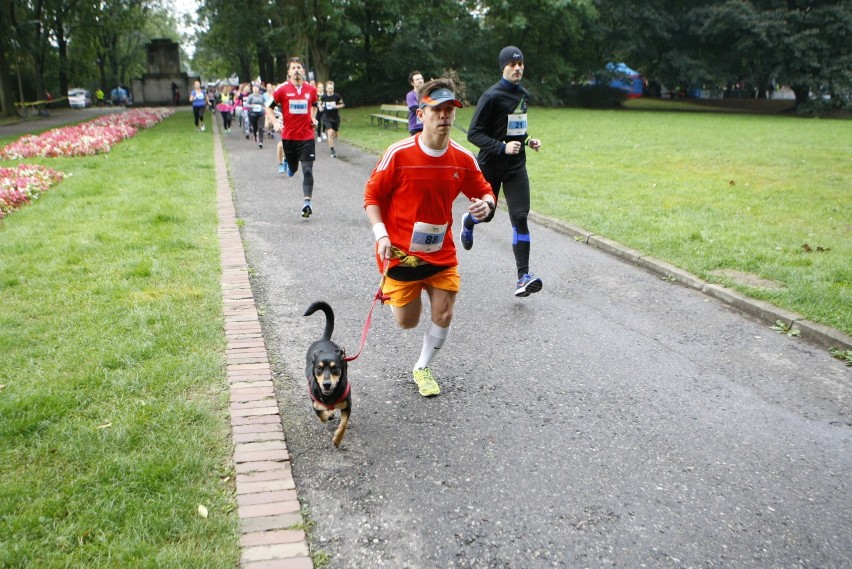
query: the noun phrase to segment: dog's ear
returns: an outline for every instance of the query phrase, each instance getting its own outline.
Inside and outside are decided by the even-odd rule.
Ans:
[[[314,351],[308,355],[307,359],[306,370],[306,375],[309,379],[315,376],[314,371],[316,366],[317,360],[317,352]]]

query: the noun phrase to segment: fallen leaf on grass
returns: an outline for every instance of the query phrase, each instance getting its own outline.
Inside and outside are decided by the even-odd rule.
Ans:
[[[804,243],[801,247],[801,249],[805,252],[809,253],[814,251],[819,252],[826,252],[830,251],[830,248],[825,248],[821,246],[816,246],[816,248],[811,247],[808,243]]]
[[[208,509],[203,505],[199,504],[197,509],[198,513],[201,517],[206,519],[208,516]]]
[[[102,429],[107,428],[112,426],[112,424],[113,423],[109,422],[96,427],[96,429]]]

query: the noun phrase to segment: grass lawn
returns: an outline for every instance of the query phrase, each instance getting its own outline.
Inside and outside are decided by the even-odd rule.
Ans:
[[[0,226],[0,567],[235,567],[239,559],[227,401],[215,187],[211,134],[197,135],[184,112],[116,146],[108,155],[79,158],[27,160],[73,174],[33,204],[13,213]],[[534,210],[581,226],[668,261],[713,282],[733,283],[715,271],[731,268],[773,280],[783,288],[738,287],[745,292],[852,334],[852,163],[847,122],[738,114],[532,109],[530,130],[544,141],[544,149],[529,158]],[[368,115],[376,108],[344,109],[342,133],[347,140],[378,152],[408,133],[370,126]],[[460,110],[458,123],[467,127],[472,108]],[[198,505],[206,506],[209,517],[198,515]]]
[[[0,567],[236,567],[239,557],[228,413],[212,137],[197,135],[184,112],[115,146],[109,154],[91,157],[26,160],[72,174],[37,202],[9,215],[0,225],[0,461]],[[198,515],[199,504],[209,509],[208,518]]]
[[[849,120],[806,119],[786,116],[707,112],[707,106],[683,107],[697,112],[658,112],[667,106],[643,102],[637,110],[599,111],[531,108],[529,132],[543,141],[542,151],[528,156],[534,210],[610,238],[681,267],[707,281],[730,286],[748,295],[797,312],[808,318],[852,334],[852,149]],[[408,133],[403,129],[385,129],[370,125],[369,114],[378,111],[377,107],[343,109],[341,136],[354,144],[379,152]],[[779,288],[741,285],[724,274],[733,270],[773,281]],[[459,110],[457,124],[467,128],[474,107]],[[454,138],[473,150],[461,130],[454,130]],[[546,278],[547,267],[538,267],[536,271]],[[535,267],[535,245],[531,257]]]

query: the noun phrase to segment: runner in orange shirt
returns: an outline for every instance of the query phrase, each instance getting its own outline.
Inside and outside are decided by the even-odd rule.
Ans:
[[[449,138],[457,108],[463,105],[454,95],[454,85],[450,79],[431,80],[420,88],[418,115],[424,127],[422,132],[389,147],[366,183],[364,205],[376,239],[376,257],[380,270],[388,266],[382,292],[388,296],[396,322],[402,328],[415,328],[419,323],[422,310],[421,294],[424,289],[430,301],[431,320],[425,333],[420,357],[414,367],[413,375],[422,396],[439,395],[440,389],[429,367],[448,336],[456,295],[460,286],[455,245],[452,236],[452,205],[461,192],[470,199],[469,214],[481,221],[495,209],[496,197],[481,172],[473,154]]]

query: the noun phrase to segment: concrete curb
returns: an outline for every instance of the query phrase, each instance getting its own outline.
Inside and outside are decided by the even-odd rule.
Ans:
[[[852,350],[852,338],[837,330],[808,320],[796,313],[775,306],[769,303],[747,297],[733,290],[714,284],[708,283],[693,275],[668,263],[581,228],[541,214],[531,211],[529,215],[530,220],[559,232],[573,236],[576,241],[580,241],[645,269],[663,278],[700,291],[705,294],[730,306],[736,310],[754,317],[772,326],[780,321],[791,330],[798,330],[800,337],[827,349]]]
[[[314,569],[306,534],[301,530],[287,529],[303,523],[273,381],[272,372],[248,275],[248,268],[239,231],[219,128],[214,116],[212,121],[222,275],[221,280],[227,348],[227,380],[230,387],[230,419],[234,444],[234,458],[241,552],[240,567],[247,569]]]

